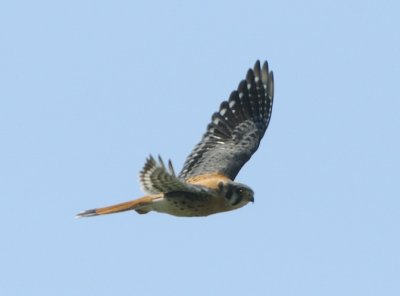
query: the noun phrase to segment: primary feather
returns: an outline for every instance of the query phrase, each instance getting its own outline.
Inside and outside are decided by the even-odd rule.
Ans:
[[[236,176],[244,164],[250,159],[252,155],[258,148],[260,142],[268,126],[272,112],[273,96],[273,72],[269,71],[267,62],[264,62],[262,69],[258,60],[253,69],[249,69],[245,80],[241,81],[237,90],[233,91],[228,100],[223,102],[220,106],[219,111],[213,114],[211,122],[201,140],[187,158],[183,168],[179,175],[180,178],[185,179],[198,175],[209,173],[219,173],[228,177],[233,180]]]

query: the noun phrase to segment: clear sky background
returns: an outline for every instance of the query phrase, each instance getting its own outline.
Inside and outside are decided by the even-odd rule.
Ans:
[[[398,1],[81,1],[3,1],[0,5],[0,196],[1,200],[0,295],[172,295],[400,295],[400,94],[400,5]],[[258,151],[236,179],[254,188],[256,202],[237,211],[201,218],[178,218],[161,214],[138,215],[134,212],[79,220],[73,218],[78,211],[132,199],[142,195],[137,177],[145,159],[150,153],[172,159],[177,170],[203,134],[212,114],[236,87],[257,59],[268,60],[275,75],[275,101],[271,123]]]

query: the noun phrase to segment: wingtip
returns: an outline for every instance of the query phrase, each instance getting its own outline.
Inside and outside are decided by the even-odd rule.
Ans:
[[[263,64],[263,68],[266,68],[268,73],[269,71],[269,65],[267,60],[265,60]]]
[[[254,81],[255,77],[255,75],[253,69],[248,69],[248,71],[246,75],[246,79],[247,83],[251,83],[250,84]]]
[[[261,67],[260,60],[256,60],[256,61],[253,68],[256,72],[258,69],[258,72]]]
[[[268,88],[270,92],[272,98],[273,100],[274,94],[274,76],[273,71],[270,71],[269,73]]]

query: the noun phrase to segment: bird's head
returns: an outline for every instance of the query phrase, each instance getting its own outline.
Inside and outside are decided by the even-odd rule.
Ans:
[[[247,185],[236,182],[226,182],[228,183],[221,184],[221,188],[224,195],[227,200],[231,205],[232,207],[237,208],[241,207],[245,205],[250,202],[254,202],[254,194],[253,190],[249,187]]]

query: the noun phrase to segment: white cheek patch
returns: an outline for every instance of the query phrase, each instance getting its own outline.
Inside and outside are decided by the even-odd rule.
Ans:
[[[240,203],[243,197],[241,195],[234,191],[231,197],[230,202],[233,206],[234,206]]]

